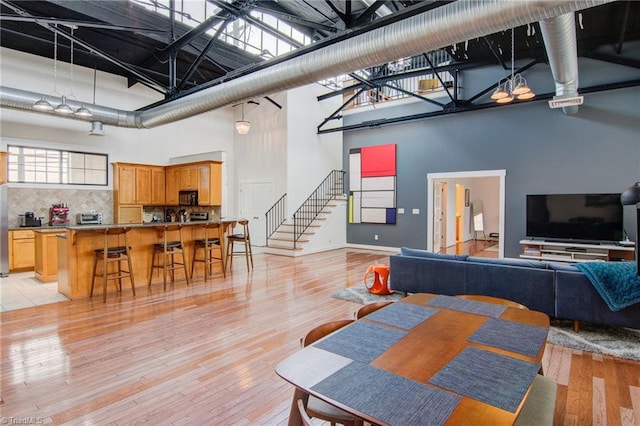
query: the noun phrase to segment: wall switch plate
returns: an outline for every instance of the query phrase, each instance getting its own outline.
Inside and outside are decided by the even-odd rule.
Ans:
[[[398,214],[404,214],[405,212],[404,208],[398,208],[397,211]]]
[[[375,234],[374,236],[374,240],[378,241],[376,240],[380,239],[378,238],[378,234]]]
[[[412,214],[416,215],[420,214],[420,209],[415,208],[413,209],[412,210]]]

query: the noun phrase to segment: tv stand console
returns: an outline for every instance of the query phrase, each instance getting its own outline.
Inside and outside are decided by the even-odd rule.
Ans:
[[[635,247],[621,246],[610,244],[589,244],[566,242],[552,242],[539,239],[527,239],[519,241],[523,247],[523,251],[519,258],[565,262],[608,261],[634,261]]]

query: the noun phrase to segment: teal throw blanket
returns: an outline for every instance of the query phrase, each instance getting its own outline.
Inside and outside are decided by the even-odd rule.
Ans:
[[[618,311],[624,308],[640,302],[640,276],[637,275],[637,267],[636,262],[586,262],[573,265],[580,270],[586,275],[600,295],[612,311]]]

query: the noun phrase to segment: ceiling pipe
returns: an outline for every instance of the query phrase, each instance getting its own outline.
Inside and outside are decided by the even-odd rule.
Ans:
[[[533,22],[546,20],[587,8],[607,3],[615,0],[520,0],[494,0],[490,1],[461,1],[451,3],[310,52],[294,58],[143,111],[126,111],[94,105],[86,105],[93,113],[92,121],[99,121],[106,125],[135,128],[151,128],[173,122],[253,98],[263,96],[308,84],[340,74],[362,69],[462,42]],[[34,111],[31,107],[33,103],[42,98],[42,94],[0,87],[0,107]]]
[[[572,97],[578,95],[579,76],[576,31],[574,13],[572,12],[563,15],[540,21],[541,30],[551,70],[555,83],[557,97]],[[575,115],[578,111],[578,105],[562,107],[564,115]]]

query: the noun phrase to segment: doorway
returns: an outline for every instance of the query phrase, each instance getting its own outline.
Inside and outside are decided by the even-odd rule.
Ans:
[[[498,240],[498,257],[504,257],[504,228],[505,206],[505,188],[506,170],[486,170],[482,171],[470,171],[443,173],[433,173],[427,174],[427,205],[431,207],[427,209],[427,250],[432,251],[436,251],[436,246],[439,249],[446,246],[450,242],[446,240],[437,245],[434,240],[437,232],[434,227],[437,223],[441,225],[449,220],[451,224],[451,232],[455,232],[455,217],[451,217],[455,210],[455,197],[452,195],[444,199],[440,190],[439,211],[442,212],[442,206],[447,204],[447,198],[452,198],[451,205],[451,214],[447,215],[436,222],[436,190],[441,187],[443,183],[451,185],[460,182],[469,181],[473,184],[473,178],[483,178],[492,177],[496,178],[495,192],[497,192],[493,207],[496,213],[496,217]],[[466,206],[467,191],[467,187],[462,192],[466,195],[463,197]],[[473,191],[471,191],[471,199],[473,199]],[[469,187],[474,188],[471,183]],[[428,237],[433,235],[433,239]],[[442,234],[442,230],[438,233]]]
[[[261,247],[266,246],[266,220],[265,213],[270,208],[274,198],[274,186],[272,181],[263,181],[247,180],[240,182],[240,191],[239,216],[249,220],[249,230],[252,246],[256,246]]]

